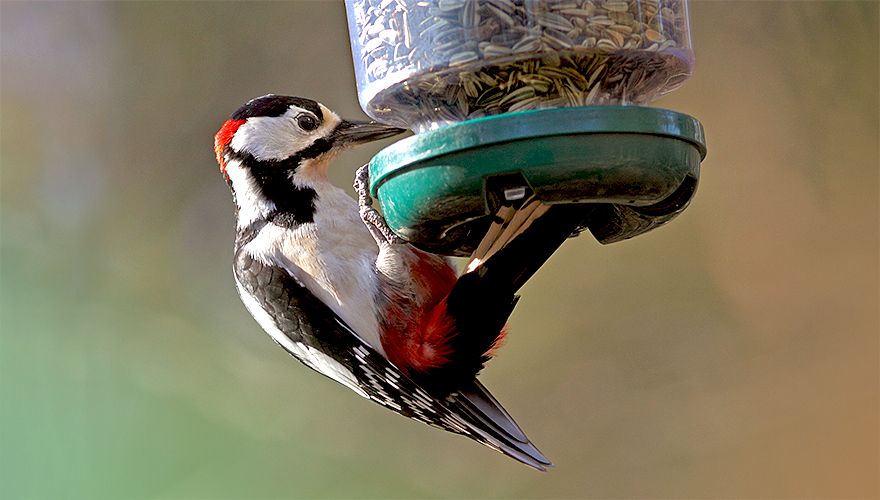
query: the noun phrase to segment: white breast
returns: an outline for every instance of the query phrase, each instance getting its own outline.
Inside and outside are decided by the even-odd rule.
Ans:
[[[265,262],[281,266],[326,304],[366,342],[384,355],[379,335],[378,311],[375,299],[378,285],[375,268],[378,247],[359,217],[356,202],[342,190],[326,182],[309,186],[317,191],[314,223],[304,224],[293,229],[286,229],[269,223],[245,248],[251,255]]]

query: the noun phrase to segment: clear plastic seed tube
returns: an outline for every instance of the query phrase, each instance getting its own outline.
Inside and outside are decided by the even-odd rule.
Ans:
[[[694,59],[690,41],[687,0],[345,0],[360,102],[368,116],[383,122],[420,131],[488,115],[532,109],[609,104],[644,104],[680,86],[692,73]]]

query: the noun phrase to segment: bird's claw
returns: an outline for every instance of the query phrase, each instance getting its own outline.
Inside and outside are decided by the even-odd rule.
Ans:
[[[382,216],[372,205],[373,199],[369,192],[369,173],[368,164],[365,164],[357,169],[353,186],[358,195],[359,215],[362,220],[369,230],[378,245],[387,244],[393,245],[406,243],[405,241],[394,233],[387,224],[386,220]]]
[[[365,164],[357,169],[353,186],[358,196],[358,203],[360,207],[371,207],[373,199],[369,191],[369,164]]]

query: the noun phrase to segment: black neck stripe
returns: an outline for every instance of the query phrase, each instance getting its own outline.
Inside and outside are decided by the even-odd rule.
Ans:
[[[286,227],[291,227],[302,224],[314,222],[314,213],[317,194],[313,189],[294,185],[293,177],[303,161],[315,158],[331,149],[332,144],[324,139],[319,139],[305,149],[283,160],[258,160],[249,153],[233,151],[228,145],[226,153],[231,160],[237,160],[251,173],[263,196],[275,205],[275,210],[266,217],[268,221]]]
[[[241,152],[233,150],[228,144],[223,153],[230,158],[239,160],[244,166],[249,167],[256,165],[264,165],[267,167],[272,167],[278,170],[285,170],[296,171],[299,167],[302,161],[316,158],[332,149],[334,143],[324,138],[318,138],[311,144],[305,148],[287,158],[279,160],[258,160],[251,154],[247,152]]]

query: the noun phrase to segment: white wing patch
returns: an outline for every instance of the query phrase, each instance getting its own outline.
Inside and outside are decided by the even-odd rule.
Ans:
[[[368,394],[358,386],[356,376],[339,362],[311,346],[292,340],[279,329],[272,318],[250,294],[246,293],[236,278],[236,286],[242,301],[248,310],[262,328],[279,344],[309,367],[344,385],[363,397],[369,399]]]

